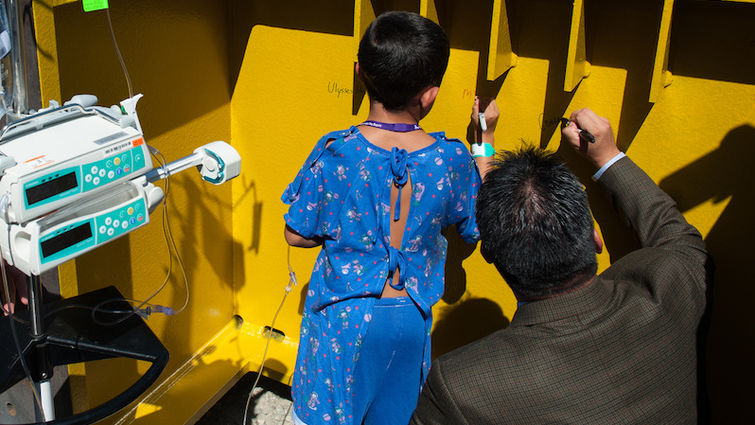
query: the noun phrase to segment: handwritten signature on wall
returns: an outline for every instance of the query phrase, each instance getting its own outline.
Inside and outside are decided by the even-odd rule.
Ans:
[[[339,98],[343,95],[353,95],[353,89],[339,84],[338,82],[330,81],[329,80],[327,89],[329,93],[334,95]],[[540,128],[554,126],[558,125],[560,122],[560,117],[555,117],[547,119],[544,119],[542,112],[538,118]],[[474,99],[475,91],[465,87],[461,92],[461,98],[464,100],[469,100]]]
[[[353,95],[353,88],[345,86],[333,81],[329,81],[327,89],[328,93],[332,94],[339,98],[342,95]],[[475,94],[474,90],[468,89],[463,89],[461,94],[461,98],[467,100],[467,99],[472,100]]]
[[[341,86],[336,82],[328,82],[328,92],[332,94],[335,94],[339,99],[342,94],[346,95],[350,95],[353,94],[353,89],[351,88]]]

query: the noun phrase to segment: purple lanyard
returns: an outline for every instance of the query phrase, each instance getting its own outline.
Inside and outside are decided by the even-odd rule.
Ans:
[[[365,125],[370,126],[381,129],[394,132],[409,132],[419,130],[422,128],[417,124],[397,123],[385,123],[376,121],[368,120],[359,125]]]

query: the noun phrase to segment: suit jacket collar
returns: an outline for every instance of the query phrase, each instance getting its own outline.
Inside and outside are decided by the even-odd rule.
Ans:
[[[610,301],[614,292],[614,287],[607,281],[596,276],[593,282],[574,291],[537,301],[530,302],[518,308],[511,322],[511,326],[526,326],[549,322],[553,322],[599,309]]]

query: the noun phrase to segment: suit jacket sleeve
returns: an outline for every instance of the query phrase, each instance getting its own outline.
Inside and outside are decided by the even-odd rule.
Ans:
[[[411,419],[410,425],[464,425],[469,423],[463,416],[444,381],[441,362],[435,361],[419,398],[417,407]]]
[[[697,307],[690,312],[696,315],[700,315],[705,303],[704,294],[707,281],[709,260],[702,237],[698,231],[687,222],[676,206],[675,202],[652,181],[649,176],[627,157],[614,163],[598,181],[607,188],[617,209],[622,212],[641,243],[642,249],[628,255],[626,260],[613,265],[600,276],[608,278],[625,275],[630,267],[654,274],[655,279],[640,279],[661,303],[667,304],[692,305]]]

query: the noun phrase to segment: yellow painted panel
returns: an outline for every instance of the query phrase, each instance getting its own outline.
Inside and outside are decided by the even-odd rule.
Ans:
[[[438,14],[436,4],[436,0],[420,0],[420,15],[421,15],[437,23],[439,22]]]
[[[140,397],[138,403],[117,414],[114,423],[120,425],[135,423],[141,424],[192,423],[196,421],[246,372],[258,370],[267,340],[262,328],[233,320],[211,338],[191,357],[187,359],[172,372],[163,374],[159,383]],[[292,362],[295,356],[297,343],[287,338],[281,341],[271,339],[266,362],[265,375],[286,383],[291,375],[282,375],[274,371],[280,367],[274,367],[282,362]],[[275,369],[268,369],[267,365],[272,365]]]
[[[361,38],[369,25],[377,16],[372,4],[372,0],[355,0],[354,7],[353,56],[353,61],[357,63],[357,55]]]
[[[511,42],[509,32],[509,22],[505,0],[494,0],[491,24],[490,39],[488,59],[487,80],[495,80],[510,68],[516,65],[517,61],[517,56],[512,50]]]
[[[35,35],[37,43],[37,57],[40,79],[40,88],[42,105],[46,106],[50,100],[60,100],[61,96],[58,69],[57,44],[55,32],[55,23],[52,8],[52,0],[41,0],[32,3],[34,15],[34,21]]]
[[[590,73],[590,65],[586,58],[586,40],[585,27],[584,4],[583,0],[574,0],[572,9],[566,67],[566,73],[564,87],[564,91],[572,91],[580,81]]]
[[[658,41],[652,73],[651,82],[650,94],[649,98],[650,102],[657,102],[661,95],[663,88],[667,86],[671,83],[671,76],[667,69],[668,67],[668,62],[671,26],[671,22],[674,0],[664,0],[659,29],[658,34]]]

